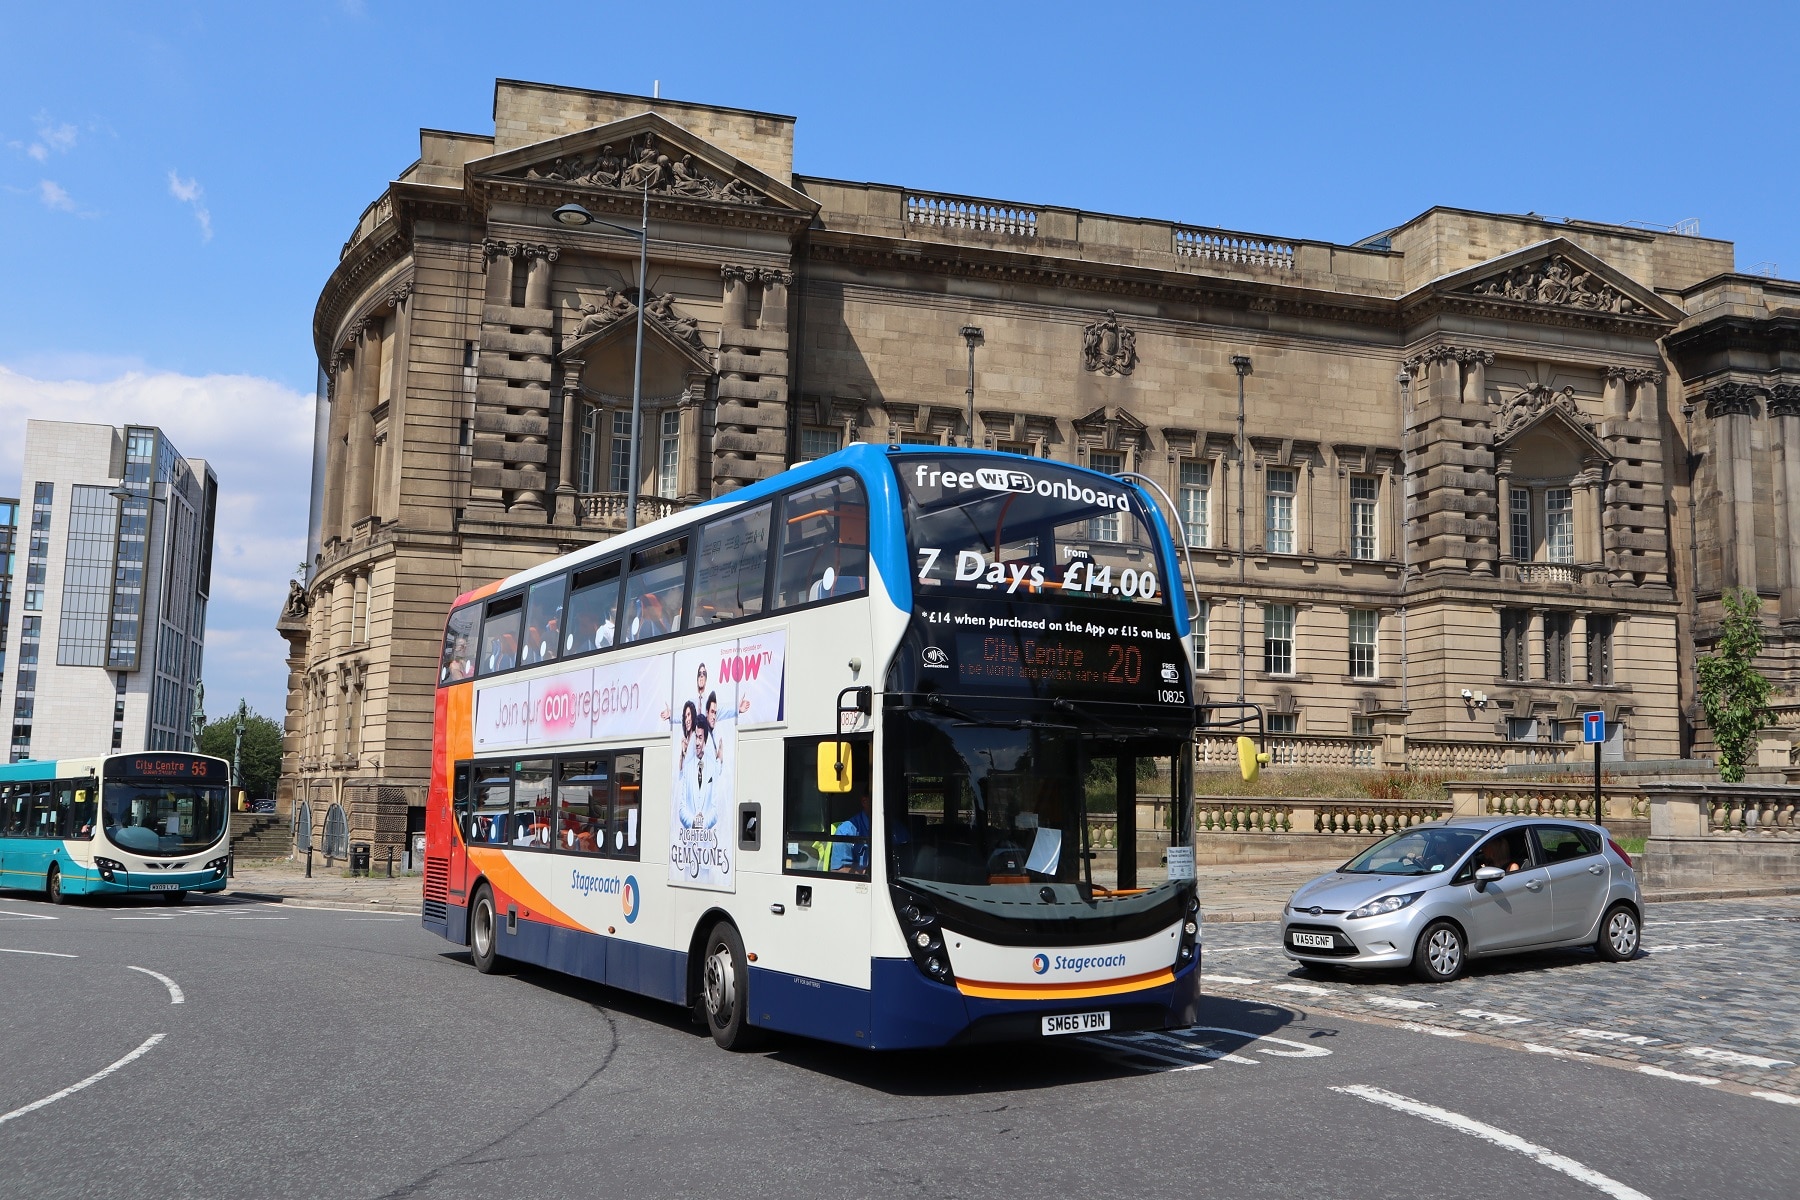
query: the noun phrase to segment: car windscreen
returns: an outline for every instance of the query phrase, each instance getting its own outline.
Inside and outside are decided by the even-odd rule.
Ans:
[[[1408,829],[1390,836],[1356,857],[1339,869],[1342,873],[1423,876],[1447,872],[1462,858],[1482,835],[1480,830],[1462,828],[1430,827]]]

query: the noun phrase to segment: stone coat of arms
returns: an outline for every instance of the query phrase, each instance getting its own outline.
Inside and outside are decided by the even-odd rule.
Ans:
[[[1106,375],[1130,375],[1139,361],[1134,332],[1119,323],[1113,310],[1108,310],[1105,319],[1085,326],[1083,337],[1083,362],[1085,370]]]

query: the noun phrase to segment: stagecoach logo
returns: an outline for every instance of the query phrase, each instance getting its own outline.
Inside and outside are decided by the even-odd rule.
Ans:
[[[628,924],[634,923],[637,918],[640,907],[640,894],[638,882],[634,876],[626,876],[621,893],[621,900],[624,918]]]
[[[940,647],[934,646],[927,646],[922,653],[923,665],[928,668],[945,669],[949,668],[949,657],[946,651]]]
[[[1041,953],[1035,956],[1032,961],[1032,968],[1035,973],[1040,975],[1044,974],[1048,971],[1050,963],[1048,956]]]

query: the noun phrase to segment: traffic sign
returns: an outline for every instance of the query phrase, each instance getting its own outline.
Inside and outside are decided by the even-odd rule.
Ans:
[[[1606,740],[1605,721],[1605,712],[1596,711],[1583,713],[1583,742],[1590,744],[1602,743]]]

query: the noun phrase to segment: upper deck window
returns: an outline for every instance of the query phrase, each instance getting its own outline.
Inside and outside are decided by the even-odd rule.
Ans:
[[[480,656],[478,660],[478,673],[483,676],[511,669],[517,664],[523,597],[516,595],[489,603],[482,629]]]
[[[700,532],[695,577],[695,603],[692,624],[699,627],[762,614],[767,582],[771,505],[765,503],[705,525]]]
[[[557,659],[561,639],[560,632],[564,619],[565,576],[558,575],[535,583],[529,589],[525,615],[525,623],[519,662],[524,665]]]
[[[774,608],[786,608],[819,600],[859,594],[867,590],[869,526],[868,500],[860,483],[853,476],[841,476],[787,496],[781,506],[781,547]]]
[[[1162,606],[1164,602],[1155,538],[1138,496],[1124,484],[1073,472],[1057,463],[909,455],[892,460],[904,494],[916,594],[1004,599],[1059,599]]]
[[[622,642],[639,641],[676,631],[681,628],[687,569],[687,538],[683,536],[634,553],[631,560],[631,575],[627,578]]]
[[[463,681],[474,677],[478,626],[482,608],[477,603],[454,610],[448,620],[443,644],[439,685]]]
[[[563,636],[565,654],[576,655],[611,647],[615,640],[616,618],[621,579],[621,561],[616,559],[575,573],[573,578],[566,626]]]

